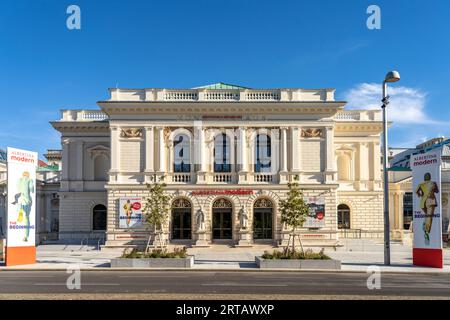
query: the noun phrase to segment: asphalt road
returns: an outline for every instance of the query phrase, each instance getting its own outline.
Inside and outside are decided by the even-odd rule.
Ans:
[[[368,290],[367,285],[368,275],[363,273],[293,272],[217,272],[209,271],[201,272],[167,271],[89,271],[81,272],[81,289],[75,289],[71,290],[67,288],[67,280],[70,275],[62,271],[9,271],[0,273],[0,294],[119,294],[123,293],[144,294],[206,294],[289,295],[331,295],[335,296],[344,295],[363,295],[428,297],[433,296],[450,298],[450,274],[394,274],[382,273],[381,278],[381,290]]]

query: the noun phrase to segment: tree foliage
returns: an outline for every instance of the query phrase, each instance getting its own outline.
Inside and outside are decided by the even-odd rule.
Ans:
[[[169,204],[170,198],[164,191],[166,185],[155,182],[154,184],[146,184],[149,191],[148,197],[146,197],[144,206],[142,211],[144,216],[146,225],[149,227],[153,228],[154,231],[162,231],[168,219]]]
[[[281,221],[282,223],[291,228],[293,233],[297,228],[301,228],[306,220],[307,216],[308,216],[309,208],[307,204],[304,200],[302,191],[301,191],[297,182],[288,183],[289,191],[286,199],[280,201]]]

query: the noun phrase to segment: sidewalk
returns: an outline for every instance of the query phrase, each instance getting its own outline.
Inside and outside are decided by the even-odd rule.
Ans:
[[[401,245],[392,246],[391,255],[392,266],[383,266],[383,247],[375,245],[368,251],[355,251],[351,248],[342,248],[336,251],[332,249],[326,249],[325,253],[334,259],[341,260],[343,272],[367,272],[368,266],[379,266],[381,271],[388,272],[441,273],[450,273],[450,250],[444,250],[444,269],[438,269],[412,266],[412,252],[411,248]],[[81,247],[78,245],[44,245],[37,248],[37,264],[11,267],[0,266],[0,271],[5,270],[65,270],[69,267],[77,266],[84,270],[118,270],[110,268],[110,260],[121,255],[121,250],[115,251],[99,251],[92,247]],[[195,266],[190,270],[204,271],[209,270],[220,271],[259,271],[254,261],[255,257],[262,254],[265,250],[272,251],[273,247],[266,245],[255,246],[251,248],[233,248],[223,245],[214,245],[208,248],[188,248],[188,254],[195,256]],[[280,272],[289,270],[276,270]]]

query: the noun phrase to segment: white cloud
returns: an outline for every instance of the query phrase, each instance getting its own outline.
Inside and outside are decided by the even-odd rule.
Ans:
[[[390,121],[399,124],[438,124],[441,122],[431,119],[425,112],[426,99],[427,93],[419,89],[400,86],[389,86],[388,91],[390,98],[390,103],[388,109],[388,116]],[[382,85],[375,83],[363,83],[357,85],[344,93],[344,99],[348,102],[347,109],[379,109],[381,105]]]

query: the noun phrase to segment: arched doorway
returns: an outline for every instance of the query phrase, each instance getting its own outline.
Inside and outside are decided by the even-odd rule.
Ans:
[[[338,207],[338,212],[337,210],[338,216],[338,229],[349,229],[351,228],[350,217],[350,209],[347,205],[343,204],[340,204]]]
[[[232,239],[232,203],[226,199],[221,198],[214,201],[212,208],[212,215],[213,235],[213,239]]]
[[[253,206],[253,237],[255,240],[260,239],[273,239],[273,204],[271,200],[265,198],[261,198],[256,200]]]
[[[100,204],[97,205],[93,207],[93,228],[91,228],[95,231],[105,231],[107,227],[107,209],[104,205]]]
[[[192,239],[192,206],[191,202],[186,199],[182,198],[176,198],[172,203],[171,209],[172,217],[172,227],[171,233],[172,239],[178,240],[187,239]]]

